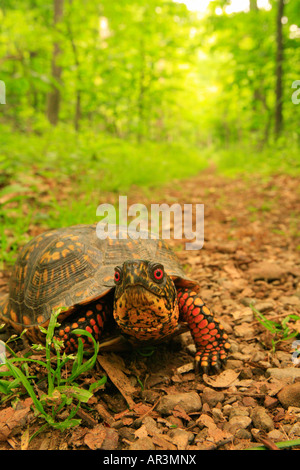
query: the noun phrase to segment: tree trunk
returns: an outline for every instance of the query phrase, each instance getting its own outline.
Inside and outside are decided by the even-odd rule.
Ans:
[[[275,113],[275,137],[278,138],[281,134],[283,123],[283,57],[283,51],[284,47],[283,42],[283,31],[282,18],[284,14],[284,0],[278,0],[278,7],[276,25],[277,29],[276,42],[276,87],[275,94],[276,92]]]
[[[53,83],[52,88],[48,95],[47,112],[47,116],[49,121],[52,125],[56,125],[58,121],[59,116],[60,98],[60,91],[58,87],[59,83],[60,83],[62,70],[60,66],[59,67],[57,63],[60,52],[60,48],[58,42],[55,42],[53,47],[52,64],[52,75]],[[54,0],[54,30],[58,22],[62,19],[63,13],[63,0]]]
[[[258,10],[257,0],[250,0],[250,11],[254,11]]]

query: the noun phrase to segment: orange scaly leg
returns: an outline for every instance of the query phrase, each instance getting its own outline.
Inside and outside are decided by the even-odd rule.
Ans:
[[[225,362],[230,345],[227,341],[228,337],[219,321],[215,319],[212,313],[203,301],[197,292],[187,288],[177,288],[180,317],[182,321],[187,322],[194,340],[197,350],[195,360],[197,369],[201,368],[206,373],[210,368],[218,371]]]
[[[92,339],[86,336],[73,334],[73,330],[78,329],[83,329],[92,334],[96,341],[98,342],[103,331],[105,323],[109,315],[109,308],[110,308],[104,300],[99,299],[99,300],[84,306],[78,308],[78,311],[74,312],[70,318],[71,321],[64,321],[59,328],[56,329],[56,338],[64,340],[64,350],[67,354],[76,352],[78,347],[78,337],[80,336],[84,346],[84,349],[90,349],[92,346]]]

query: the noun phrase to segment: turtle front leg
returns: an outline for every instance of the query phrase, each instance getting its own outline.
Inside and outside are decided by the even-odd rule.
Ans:
[[[86,336],[72,333],[74,329],[83,329],[92,334],[96,341],[99,341],[103,331],[106,322],[110,315],[112,306],[107,303],[106,299],[99,299],[99,300],[78,308],[70,317],[70,321],[63,321],[60,327],[55,330],[55,338],[63,340],[64,346],[64,350],[67,354],[76,352],[78,347],[78,337],[80,337],[83,343],[84,349],[90,349],[92,346],[92,339]]]
[[[215,319],[212,313],[202,300],[199,294],[192,289],[186,288],[177,288],[180,317],[182,321],[187,322],[196,346],[197,351],[195,357],[196,369],[201,369],[206,373],[210,368],[219,371],[226,359],[228,350],[230,349],[230,345],[227,341],[228,337],[219,321]]]

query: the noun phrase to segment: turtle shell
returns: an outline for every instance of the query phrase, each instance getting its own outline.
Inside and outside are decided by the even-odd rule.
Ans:
[[[166,272],[177,282],[192,286],[197,283],[187,278],[174,253],[164,241],[158,238],[138,239],[127,238],[127,232],[123,232],[119,227],[116,239],[111,238],[99,239],[96,230],[97,224],[92,225],[79,225],[46,232],[36,237],[23,247],[16,262],[11,276],[8,295],[0,304],[0,317],[18,331],[24,329],[47,324],[54,309],[64,306],[64,312],[60,315],[60,320],[71,314],[73,308],[79,304],[86,304],[105,295],[114,288],[114,268],[127,260],[134,259],[141,259],[163,263]]]

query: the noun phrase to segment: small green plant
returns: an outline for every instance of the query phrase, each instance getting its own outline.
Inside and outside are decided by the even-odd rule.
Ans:
[[[295,331],[291,331],[291,330],[288,324],[291,321],[295,321],[300,320],[300,316],[296,314],[292,314],[288,315],[282,320],[280,322],[268,319],[259,311],[252,305],[250,305],[251,308],[259,322],[273,335],[272,342],[272,348],[273,352],[275,352],[277,344],[283,341],[287,341],[297,336],[299,332]]]
[[[7,346],[12,356],[12,358],[6,360],[4,364],[0,364],[0,392],[6,397],[15,394],[16,390],[25,389],[28,394],[32,399],[34,407],[38,415],[44,418],[47,425],[62,431],[66,429],[80,424],[81,419],[75,419],[74,417],[82,403],[87,403],[92,396],[94,391],[105,384],[106,380],[105,376],[91,385],[88,390],[80,386],[76,383],[76,379],[83,373],[93,368],[96,360],[99,348],[98,344],[90,333],[84,330],[78,329],[74,330],[74,333],[89,337],[93,340],[94,351],[93,355],[87,360],[83,360],[84,354],[83,343],[80,337],[78,339],[78,350],[76,355],[71,355],[61,354],[61,350],[62,342],[54,338],[54,329],[58,326],[57,319],[61,311],[60,309],[52,314],[47,330],[41,327],[41,329],[46,335],[46,346],[35,345],[35,349],[43,349],[45,352],[45,360],[39,360],[28,357],[17,357],[15,353]],[[36,377],[30,375],[29,368],[29,363],[35,363],[42,367],[45,371],[47,383],[47,392],[42,394],[37,385],[41,382],[36,383]],[[62,373],[64,368],[69,361],[73,361],[71,372],[67,378],[63,378]],[[68,416],[63,420],[59,420],[59,414],[65,407],[69,407],[70,411]],[[53,346],[56,354],[55,368],[53,367],[51,349]]]

